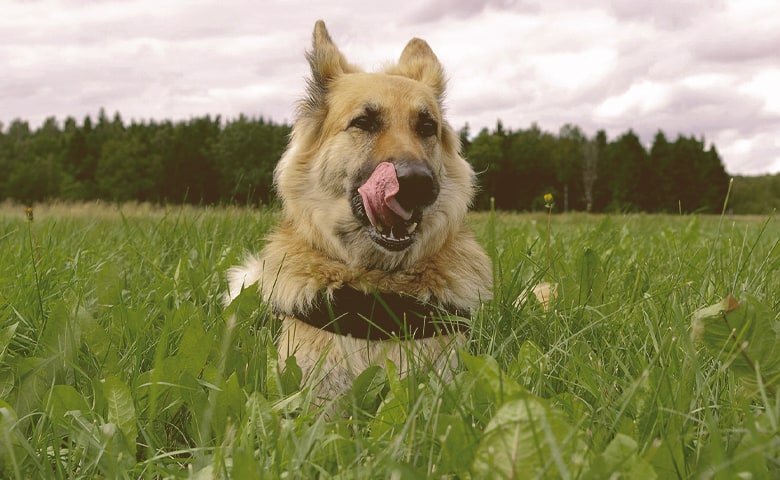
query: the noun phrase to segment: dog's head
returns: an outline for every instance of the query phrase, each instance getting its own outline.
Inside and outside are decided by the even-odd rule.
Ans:
[[[276,168],[275,179],[288,221],[317,248],[346,263],[374,268],[395,268],[434,253],[460,228],[473,194],[473,170],[459,155],[459,139],[444,118],[442,104],[445,87],[445,77],[439,61],[425,41],[415,38],[406,45],[397,63],[379,72],[366,73],[349,63],[331,40],[323,22],[315,24],[312,49],[307,56],[312,69],[306,98],[301,102],[289,146]]]

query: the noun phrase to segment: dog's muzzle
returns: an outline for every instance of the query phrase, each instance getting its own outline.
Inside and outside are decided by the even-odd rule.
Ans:
[[[402,251],[411,245],[419,231],[423,209],[435,202],[439,193],[438,183],[430,167],[422,161],[397,161],[389,160],[378,164],[359,185],[352,197],[352,208],[355,215],[362,223],[373,241],[389,251]]]

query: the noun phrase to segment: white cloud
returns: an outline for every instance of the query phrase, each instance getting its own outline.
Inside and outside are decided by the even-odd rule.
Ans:
[[[702,89],[704,90],[714,88],[729,88],[733,86],[735,80],[733,75],[722,73],[696,73],[691,75],[682,77],[678,83],[681,86],[693,89]]]
[[[766,173],[768,171],[780,171],[771,169],[780,167],[780,140],[772,133],[762,133],[746,136],[733,131],[725,131],[720,133],[712,139],[717,146],[722,157],[734,157],[744,159],[738,174],[745,174],[749,175]]]
[[[758,73],[749,81],[741,86],[740,91],[748,94],[762,101],[766,112],[774,114],[780,114],[780,69],[777,68],[769,70],[765,70]],[[780,59],[780,50],[778,50],[778,56]]]
[[[624,116],[628,114],[635,114],[644,115],[656,111],[665,106],[668,96],[668,87],[651,81],[644,81],[630,86],[630,88],[622,94],[614,96],[608,98],[595,109],[595,113],[597,117],[601,117],[614,118]]]
[[[545,54],[532,57],[531,62],[539,75],[540,80],[554,87],[570,90],[591,86],[603,80],[609,72],[613,69],[617,56],[616,52],[606,48],[591,48],[580,52]]]

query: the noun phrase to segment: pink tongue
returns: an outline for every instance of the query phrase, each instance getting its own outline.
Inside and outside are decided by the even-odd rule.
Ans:
[[[411,218],[412,213],[403,208],[395,198],[400,189],[394,165],[388,162],[382,162],[375,169],[367,181],[358,188],[369,220],[376,227],[388,227],[401,224]]]

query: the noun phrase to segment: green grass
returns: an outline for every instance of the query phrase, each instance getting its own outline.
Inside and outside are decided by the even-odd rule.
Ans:
[[[777,376],[780,299],[780,227],[776,219],[687,216],[552,216],[549,251],[546,215],[474,214],[469,220],[495,263],[495,298],[476,317],[459,372],[451,382],[443,382],[422,368],[399,380],[393,364],[367,370],[356,381],[350,394],[325,410],[314,406],[294,364],[278,366],[272,340],[279,327],[259,301],[246,297],[228,312],[221,305],[226,269],[262,246],[263,236],[278,218],[275,212],[228,209],[67,206],[38,208],[30,224],[21,208],[0,208],[0,478],[188,477],[297,478],[338,475],[344,478],[497,477],[536,478],[770,478],[780,477],[780,399]],[[721,334],[705,322],[691,340],[694,311],[721,301],[729,292],[745,304],[738,311],[756,312],[748,326]],[[548,311],[532,299],[516,307],[517,294],[543,280],[559,284],[559,296]],[[738,320],[715,311],[714,321]],[[235,309],[239,315],[235,324],[227,321]]]

